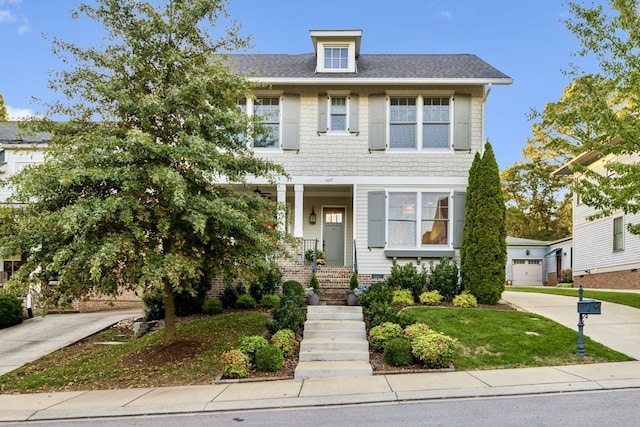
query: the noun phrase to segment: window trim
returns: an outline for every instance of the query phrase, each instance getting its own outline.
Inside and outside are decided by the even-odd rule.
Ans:
[[[317,61],[316,72],[329,73],[356,73],[355,54],[356,45],[354,40],[334,40],[332,41],[319,42],[317,50]],[[347,48],[347,68],[337,68],[325,67],[325,49],[331,49],[334,48]]]
[[[242,99],[238,100],[237,106],[239,107],[244,104],[244,111],[247,115],[250,118],[254,116],[254,108],[256,100],[262,98],[278,98],[278,129],[277,144],[270,147],[258,147],[254,146],[254,140],[250,128],[249,131],[250,134],[247,138],[246,144],[248,148],[255,150],[263,150],[270,151],[282,149],[283,129],[283,107],[284,97],[282,91],[267,91],[263,90],[261,91],[256,91],[252,97],[248,97],[244,99],[245,103],[241,105]]]
[[[613,252],[619,252],[624,250],[624,216],[613,217],[613,239],[612,243]],[[617,226],[619,226],[621,230],[617,231]],[[618,237],[619,239],[619,246],[618,243]]]
[[[392,91],[387,93],[386,98],[386,120],[385,124],[386,128],[387,151],[395,153],[418,152],[443,153],[453,152],[455,149],[454,145],[455,139],[455,93],[451,92],[435,92],[431,93],[425,92]],[[391,136],[391,98],[415,98],[416,117],[415,128],[415,144],[413,148],[394,148]],[[425,123],[430,123],[424,121],[424,99],[449,98],[448,142],[448,148],[424,147],[424,129]]]
[[[454,231],[453,228],[455,220],[454,215],[454,189],[429,188],[427,189],[423,188],[419,189],[413,188],[407,189],[403,188],[385,189],[385,236],[385,250],[408,251],[421,251],[448,250],[453,248]],[[409,193],[415,195],[415,233],[413,246],[393,244],[390,243],[390,228],[389,224],[391,220],[390,205],[391,195],[394,193]],[[446,194],[448,202],[447,207],[447,217],[446,221],[447,239],[447,244],[422,244],[422,222],[423,224],[422,212],[423,194]]]

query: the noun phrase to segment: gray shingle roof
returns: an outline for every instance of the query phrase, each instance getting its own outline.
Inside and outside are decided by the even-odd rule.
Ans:
[[[374,54],[360,55],[357,59],[357,73],[316,73],[316,56],[312,53],[294,55],[282,54],[228,54],[228,60],[235,68],[241,74],[268,80],[270,78],[311,78],[334,79],[338,78],[371,79],[387,79],[391,78],[406,79],[501,79],[510,80],[510,77],[490,65],[473,54]]]
[[[44,143],[48,143],[50,138],[50,133],[28,133],[20,129],[19,128],[17,123],[13,122],[0,122],[0,144],[25,144]]]

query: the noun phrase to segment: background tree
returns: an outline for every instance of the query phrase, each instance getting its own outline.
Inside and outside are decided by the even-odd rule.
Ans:
[[[4,99],[3,95],[1,93],[0,95],[0,122],[4,122],[8,121],[8,113]]]
[[[606,166],[612,174],[600,174],[575,164],[574,171],[584,174],[584,179],[575,181],[574,190],[580,195],[582,202],[596,209],[596,213],[591,218],[603,217],[620,210],[628,214],[639,213],[640,177],[640,163],[625,164],[619,161],[620,157],[640,152],[640,57],[638,53],[640,46],[640,19],[637,0],[611,0],[607,11],[602,5],[585,7],[573,2],[568,3],[572,17],[565,21],[567,27],[579,38],[582,48],[576,53],[580,56],[592,56],[597,60],[599,71],[595,73],[582,73],[578,67],[573,68],[574,81],[566,88],[563,96],[559,101],[547,104],[543,112],[534,114],[537,130],[546,135],[545,144],[550,150],[560,153],[566,153],[567,158],[586,152],[595,151],[614,158]],[[635,234],[640,234],[640,224],[629,224],[628,229]]]
[[[479,303],[490,304],[495,304],[500,300],[505,283],[506,245],[506,211],[497,162],[491,145],[487,141],[482,159],[477,153],[470,171],[467,191],[466,210],[461,255],[461,267],[462,287],[476,297]]]
[[[500,173],[507,208],[506,227],[508,236],[532,239],[553,241],[572,234],[571,195],[568,191],[570,184],[570,179],[565,176],[555,176],[551,173],[560,165],[556,163],[548,156],[542,155],[535,149],[533,141],[529,140],[523,152],[524,161],[518,162]]]
[[[208,31],[221,33],[215,26],[220,17],[226,17],[225,3],[217,0],[172,0],[159,7],[146,2],[122,0],[100,0],[79,6],[74,15],[83,14],[105,26],[109,43],[106,47],[85,49],[53,38],[54,51],[73,67],[55,74],[50,86],[65,95],[69,102],[49,104],[48,116],[68,116],[67,122],[45,119],[32,122],[33,127],[53,133],[43,164],[25,169],[7,182],[15,189],[12,201],[25,207],[6,208],[1,215],[0,249],[4,255],[26,253],[26,262],[10,280],[14,286],[33,280],[40,281],[45,302],[67,301],[94,291],[113,296],[125,288],[142,290],[160,286],[165,300],[165,344],[176,341],[174,294],[192,293],[204,274],[236,276],[278,249],[279,233],[274,227],[275,205],[250,191],[240,195],[217,181],[245,182],[247,176],[274,178],[285,173],[280,167],[254,157],[246,145],[247,119],[236,105],[237,100],[250,95],[251,88],[247,81],[231,72],[217,53],[243,48],[247,42],[238,34],[238,26],[232,24],[217,41],[211,41]],[[69,62],[62,54],[67,53],[74,59]]]

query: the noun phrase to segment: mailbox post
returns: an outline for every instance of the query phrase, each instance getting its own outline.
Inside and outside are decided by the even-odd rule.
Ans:
[[[584,357],[584,341],[583,336],[584,318],[588,317],[589,314],[601,315],[601,301],[593,300],[583,300],[583,289],[581,284],[579,290],[579,299],[578,303],[577,310],[579,314],[578,331],[578,336],[577,355],[580,357]]]

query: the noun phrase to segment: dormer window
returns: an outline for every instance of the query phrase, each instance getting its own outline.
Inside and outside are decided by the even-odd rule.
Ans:
[[[329,47],[325,46],[324,51],[324,66],[325,70],[348,70],[348,58],[349,60],[348,51],[348,46],[340,47],[339,46],[333,47]]]
[[[317,59],[316,68],[316,73],[353,73],[357,72],[356,59],[359,55],[360,45],[362,30],[313,30],[310,32]]]

